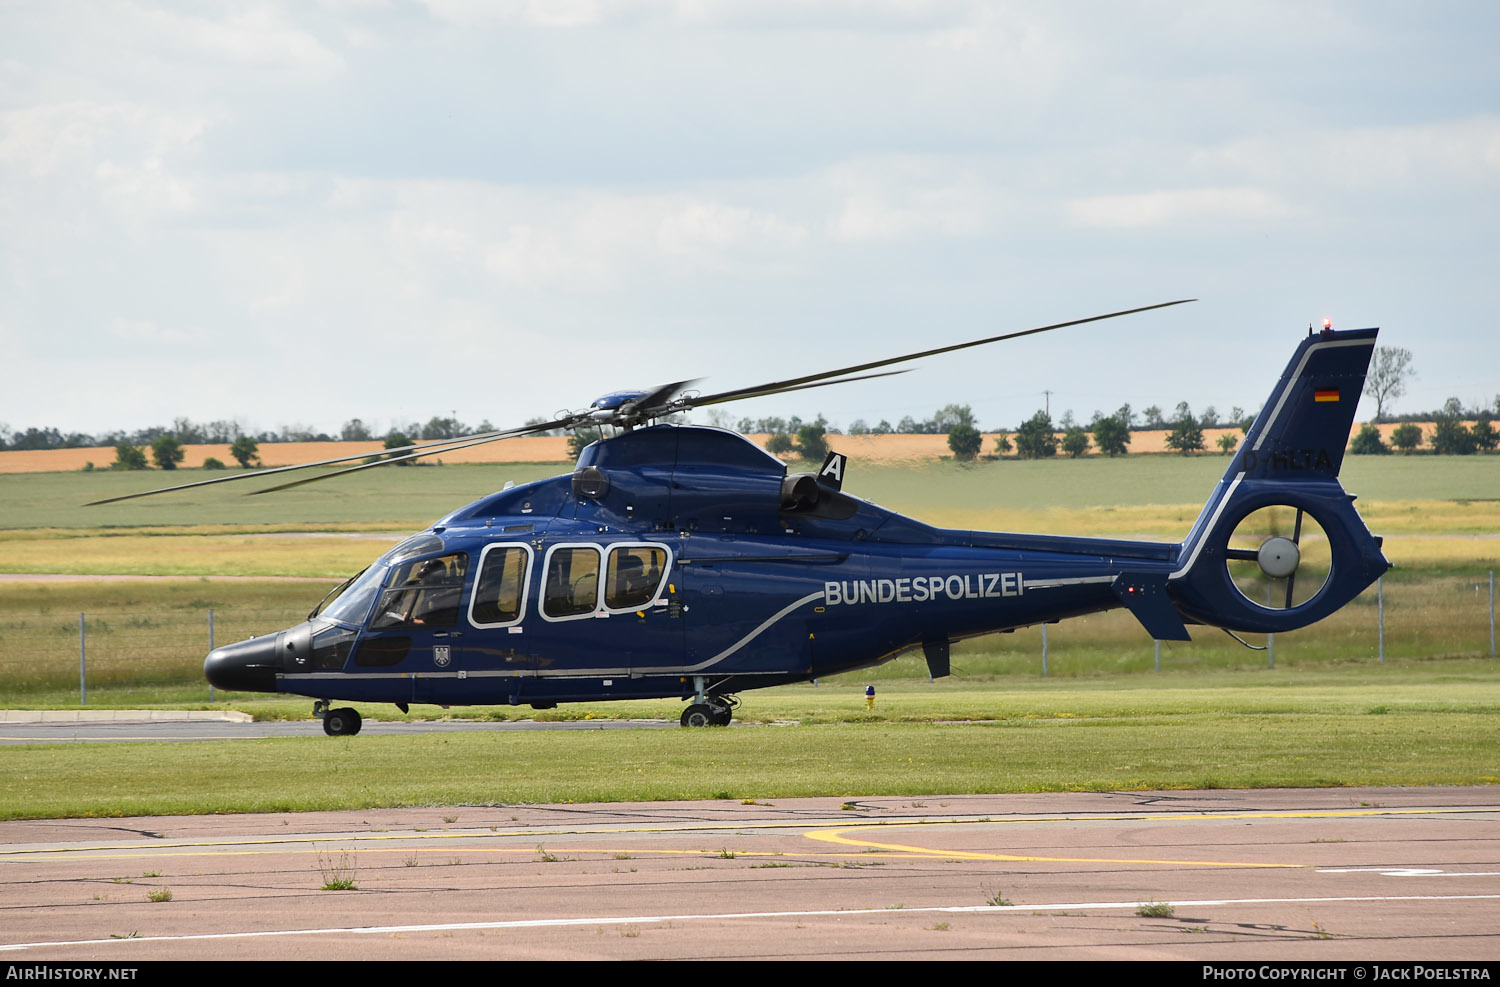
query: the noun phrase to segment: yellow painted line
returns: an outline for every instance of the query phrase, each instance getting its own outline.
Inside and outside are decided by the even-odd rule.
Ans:
[[[170,856],[192,856],[196,852],[234,855],[312,852],[294,847],[319,845],[382,852],[371,843],[440,840],[458,842],[523,838],[542,841],[561,836],[660,834],[730,831],[797,830],[810,839],[929,856],[959,857],[965,853],[826,838],[828,833],[836,834],[871,829],[984,824],[1002,826],[1082,822],[1182,822],[1187,821],[1349,818],[1384,816],[1497,813],[1500,807],[1476,807],[1392,809],[1375,807],[1356,809],[1223,812],[1203,811],[1145,814],[1137,812],[1069,814],[996,818],[865,820],[852,826],[846,821],[785,820],[578,827],[561,832],[543,827],[487,831],[376,832],[223,838],[208,840],[168,840],[80,846],[15,846],[0,850],[0,861],[9,860],[89,856],[103,859],[162,856],[164,851],[184,851]],[[707,851],[604,850],[593,848],[570,852],[695,853]],[[979,854],[975,859],[1058,860],[1065,858],[1035,858]],[[464,852],[493,849],[499,852],[531,852],[526,848],[505,849],[470,846]],[[231,850],[230,847],[267,847],[259,850]]]
[[[806,833],[807,839],[923,857],[1023,862],[1112,863],[1275,869],[1302,868],[1312,865],[1237,861],[1171,860],[1140,858],[1065,857],[991,853],[913,846],[853,838],[843,835],[860,831],[924,826],[987,824],[1008,825],[1024,823],[1075,821],[1148,821],[1155,822],[1254,819],[1349,818],[1373,816],[1487,813],[1500,812],[1500,807],[1487,808],[1417,809],[1395,809],[1303,810],[1277,812],[1217,813],[1207,812],[1143,815],[1137,814],[991,820],[873,821],[855,826]]]
[[[856,827],[851,829],[808,833],[809,839],[929,858],[1022,862],[1049,862],[1131,864],[1251,868],[1298,868],[1310,865],[1274,863],[1189,860],[1170,860],[1138,858],[1066,857],[1022,855],[955,850],[882,843],[849,838],[842,835],[866,827]]]

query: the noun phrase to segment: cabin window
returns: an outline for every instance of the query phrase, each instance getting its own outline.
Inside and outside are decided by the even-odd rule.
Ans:
[[[356,635],[356,631],[340,626],[329,626],[315,630],[312,636],[311,659],[311,669],[316,670],[336,670],[344,667]]]
[[[457,623],[468,558],[465,553],[454,553],[449,555],[409,562],[393,567],[370,627],[376,630],[395,628],[447,628]]]
[[[608,610],[634,610],[646,606],[655,598],[666,573],[668,554],[664,547],[656,545],[618,545],[611,549],[607,568],[605,602]]]
[[[525,592],[531,554],[530,546],[518,544],[502,545],[487,545],[482,556],[473,599],[470,605],[470,622],[478,626],[502,626],[519,622],[525,605]]]
[[[545,617],[556,619],[588,615],[598,608],[601,553],[596,546],[561,546],[551,550],[548,555],[543,612]]]

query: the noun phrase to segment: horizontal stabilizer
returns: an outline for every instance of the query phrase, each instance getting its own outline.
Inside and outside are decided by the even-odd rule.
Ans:
[[[1167,592],[1165,574],[1122,573],[1113,581],[1112,590],[1155,640],[1191,641],[1182,617],[1173,606]]]

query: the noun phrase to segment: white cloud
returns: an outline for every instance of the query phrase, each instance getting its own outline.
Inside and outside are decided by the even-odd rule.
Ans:
[[[1001,201],[993,182],[969,171],[964,164],[939,158],[925,159],[901,158],[852,162],[832,168],[824,177],[830,197],[839,204],[828,224],[828,235],[842,241],[884,241],[917,240],[933,236],[952,237],[977,235],[991,228]]]
[[[307,30],[294,23],[285,11],[267,3],[250,6],[232,6],[230,14],[218,20],[203,16],[186,15],[156,7],[137,6],[134,10],[135,19],[148,35],[137,42],[148,48],[166,48],[176,59],[222,63],[259,72],[293,73],[308,78],[326,77],[343,69],[344,59]]]
[[[159,162],[165,155],[192,145],[203,133],[207,120],[201,115],[176,113],[137,103],[78,100],[62,103],[49,103],[0,112],[0,165],[15,169],[29,179],[43,179],[74,166],[89,169],[102,160],[128,160],[142,163]]]
[[[110,333],[122,341],[133,344],[174,346],[191,342],[196,333],[180,329],[165,328],[148,319],[129,319],[117,317],[113,319],[110,328]]]
[[[1436,183],[1458,180],[1494,184],[1500,177],[1500,115],[1487,114],[1429,123],[1358,127],[1256,136],[1198,150],[1191,156],[1194,169],[1240,175],[1251,180],[1360,188],[1379,188],[1395,183],[1421,182]]]
[[[1159,190],[1142,193],[1077,198],[1066,203],[1066,212],[1071,222],[1077,226],[1110,229],[1142,228],[1189,224],[1205,228],[1230,224],[1256,224],[1283,220],[1293,215],[1296,211],[1272,194],[1256,188],[1204,188],[1192,189]]]

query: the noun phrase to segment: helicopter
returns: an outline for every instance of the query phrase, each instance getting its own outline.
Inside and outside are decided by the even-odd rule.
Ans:
[[[512,486],[453,511],[395,546],[334,590],[298,626],[212,649],[203,662],[207,681],[223,690],[306,695],[329,736],[358,734],[362,716],[335,701],[393,704],[405,714],[412,704],[554,707],[569,702],[679,698],[682,726],[728,726],[742,692],[858,670],[920,648],[933,678],[948,676],[953,641],[1124,607],[1154,640],[1189,641],[1188,625],[1222,628],[1231,634],[1285,632],[1325,618],[1352,600],[1390,566],[1337,477],[1379,329],[1307,331],[1184,540],[1174,543],[936,528],[843,491],[847,458],[833,451],[816,472],[797,472],[736,432],[660,420],[695,407],[906,372],[882,369],[914,359],[1184,303],[1175,301],[1013,332],[802,377],[705,395],[689,390],[696,380],[614,392],[547,422],[393,449],[390,457],[259,490],[257,494],[508,437],[583,426],[611,426],[614,433],[583,448],[572,473]],[[351,461],[345,457],[190,483],[95,503]]]

